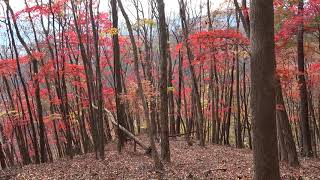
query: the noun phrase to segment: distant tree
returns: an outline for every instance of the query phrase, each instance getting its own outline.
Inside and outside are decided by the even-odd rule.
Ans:
[[[297,50],[298,70],[299,72],[298,81],[300,85],[299,91],[300,95],[300,116],[302,132],[301,131],[302,141],[302,155],[310,157],[313,153],[312,151],[311,138],[310,127],[309,122],[308,95],[306,79],[305,74],[305,66],[304,45],[304,27],[303,23],[304,13],[304,0],[299,0],[298,5],[298,15],[300,16],[301,20],[298,26],[297,43]]]
[[[119,44],[118,33],[114,33],[116,34],[113,34],[113,47],[114,67],[114,76],[115,84],[116,100],[116,104],[117,118],[119,125],[124,126],[125,126],[125,109],[124,105],[120,100],[120,96],[122,93],[122,78],[121,71],[120,52],[120,48]],[[117,0],[111,0],[112,14],[113,28],[118,29],[118,19]],[[125,134],[118,127],[117,131],[118,135],[118,151],[121,152],[125,142]]]
[[[128,27],[129,36],[133,51],[134,59],[133,57],[134,65],[134,73],[137,80],[138,88],[138,94],[140,99],[142,103],[144,115],[147,124],[149,135],[150,146],[151,150],[151,154],[153,158],[154,162],[154,166],[157,171],[162,171],[163,169],[163,165],[159,157],[155,142],[155,135],[154,128],[151,128],[155,125],[155,121],[154,119],[150,119],[150,116],[148,104],[145,96],[143,92],[144,91],[142,81],[139,72],[139,61],[138,50],[135,38],[133,33],[133,29],[128,16],[124,8],[121,0],[118,0],[118,4],[126,23],[127,29]]]

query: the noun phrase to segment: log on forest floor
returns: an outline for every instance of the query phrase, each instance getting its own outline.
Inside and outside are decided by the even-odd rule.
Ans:
[[[150,155],[151,154],[151,150],[152,150],[150,146],[145,145],[144,142],[143,142],[132,133],[122,126],[116,122],[115,118],[112,114],[108,109],[104,108],[104,113],[105,111],[107,113],[108,121],[109,119],[111,123],[116,126],[120,128],[120,130],[121,130],[130,138],[142,148],[144,149],[146,154]],[[94,105],[92,105],[94,109],[98,109],[98,107]]]

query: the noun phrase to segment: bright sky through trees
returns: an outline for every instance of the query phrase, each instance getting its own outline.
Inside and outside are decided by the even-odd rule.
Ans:
[[[166,11],[166,13],[173,12],[178,12],[179,7],[178,0],[164,0]],[[14,10],[19,10],[23,8],[25,6],[24,1],[25,0],[10,0],[10,3],[11,5]],[[193,4],[191,5],[197,7],[194,9],[199,9],[199,4],[203,4],[206,3],[206,0],[191,0],[189,1]],[[221,4],[222,3],[226,1],[227,0],[215,0],[214,2],[213,0],[212,8],[215,9],[219,8]],[[101,5],[100,5],[102,9],[108,8],[111,6],[107,3],[109,3],[109,0],[100,0]],[[149,0],[143,0],[141,1],[145,4],[147,4]],[[124,3],[126,4],[131,0],[125,0]],[[133,7],[130,7],[129,5],[129,7],[133,9]],[[203,8],[205,8],[204,6]]]

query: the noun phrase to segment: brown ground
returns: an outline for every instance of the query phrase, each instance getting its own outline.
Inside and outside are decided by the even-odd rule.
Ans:
[[[110,143],[106,149],[106,160],[100,161],[95,159],[93,154],[89,154],[75,157],[73,160],[63,159],[50,164],[32,165],[26,166],[21,169],[13,170],[9,172],[0,172],[0,179],[16,179],[20,180],[25,179],[64,179],[68,180],[77,179],[77,180],[84,179],[158,179],[157,173],[153,171],[152,159],[144,154],[143,151],[138,148],[137,152],[133,152],[133,145],[128,145],[121,155],[117,153],[115,143]],[[253,168],[252,161],[252,154],[250,150],[244,149],[240,150],[235,148],[215,145],[207,145],[206,148],[201,148],[197,145],[189,146],[182,140],[172,140],[170,143],[172,159],[171,163],[165,165],[165,171],[162,179],[252,179]],[[297,168],[288,168],[285,164],[281,164],[281,173],[282,179],[297,179],[301,176],[303,180],[320,179],[320,160],[310,159],[300,159],[301,167]]]

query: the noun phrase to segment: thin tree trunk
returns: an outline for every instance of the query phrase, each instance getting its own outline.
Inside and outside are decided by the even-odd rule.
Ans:
[[[300,119],[302,130],[301,136],[302,136],[302,154],[303,156],[307,156],[309,157],[313,155],[311,141],[311,136],[309,124],[308,111],[309,113],[308,106],[308,97],[307,86],[305,76],[305,70],[304,49],[304,27],[303,22],[301,22],[298,27],[297,41],[298,43],[297,47],[298,57],[298,69],[299,73],[298,78],[298,83],[300,84],[299,88],[300,98]],[[298,14],[303,17],[304,10],[303,5],[304,7],[304,0],[299,0],[298,9]]]
[[[121,102],[120,100],[120,96],[123,90],[122,91],[121,76],[121,72],[120,53],[120,49],[118,37],[118,34],[114,34],[113,37],[114,67],[114,72],[115,76],[114,77],[115,80],[116,98],[117,116],[118,124],[122,126],[124,126],[125,118],[124,106]],[[117,6],[117,2],[116,0],[112,0],[111,3],[112,8],[112,12],[113,28],[118,28],[118,19]],[[121,152],[125,142],[125,134],[121,131],[119,127],[118,127],[117,131],[118,137],[118,151]]]
[[[236,123],[235,122],[236,130],[236,147],[241,148],[243,148],[242,133],[241,116],[241,111],[240,94],[240,70],[239,59],[238,48],[238,44],[236,44],[236,98],[237,106]],[[239,26],[240,22],[238,14],[236,12],[237,30],[238,32],[239,30]]]
[[[202,110],[200,95],[200,92],[198,88],[196,75],[195,72],[194,67],[192,64],[193,57],[192,52],[190,48],[191,48],[187,39],[189,35],[189,31],[186,16],[186,8],[185,1],[183,0],[179,0],[180,11],[180,15],[183,32],[185,45],[187,49],[187,57],[189,64],[189,68],[191,73],[192,81],[192,86],[195,92],[196,100],[196,105],[198,117],[197,120],[198,120],[197,123],[199,127],[198,131],[199,133],[200,146],[204,147],[205,145],[205,140],[204,136],[203,131],[204,118]]]
[[[149,137],[153,160],[154,160],[154,165],[156,170],[161,172],[163,169],[163,165],[160,160],[156,147],[154,138],[155,136],[152,126],[152,124],[156,124],[154,119],[150,119],[148,105],[145,97],[143,93],[143,88],[141,79],[139,73],[139,63],[138,50],[133,33],[132,26],[130,22],[129,18],[125,11],[123,6],[121,0],[118,0],[118,4],[126,23],[129,33],[130,40],[132,45],[134,57],[134,69],[138,85],[138,94],[142,103],[144,111],[144,116],[145,116],[148,129],[149,133]]]
[[[92,0],[90,0],[89,3],[89,10],[90,18],[92,29],[94,44],[95,57],[96,61],[95,60],[96,69],[95,67],[96,73],[96,92],[97,104],[99,109],[97,110],[98,112],[96,116],[97,124],[98,140],[97,138],[98,144],[98,149],[100,156],[101,159],[105,159],[105,153],[104,149],[105,145],[104,122],[103,117],[104,119],[103,112],[103,104],[104,106],[103,97],[103,90],[102,79],[100,63],[100,58],[99,39],[98,25],[95,21],[95,18],[93,12],[93,4]]]
[[[235,61],[236,61],[234,57],[232,61],[231,76],[231,83],[229,93],[228,111],[227,116],[227,121],[225,129],[225,143],[226,145],[230,145],[229,139],[230,133],[230,129],[231,115],[232,111],[231,113],[232,107],[233,97],[234,77]]]
[[[5,156],[3,151],[3,147],[1,141],[0,142],[0,165],[3,170],[7,168],[6,162],[5,161]]]
[[[168,36],[166,26],[166,19],[165,13],[164,4],[163,0],[157,0],[157,4],[159,16],[159,27],[160,49],[160,102],[160,110],[161,132],[161,158],[166,161],[170,163],[170,154],[169,137],[168,116],[168,93],[167,95],[168,87],[168,77],[167,73],[168,73],[167,67],[168,63],[167,61],[168,55]]]
[[[35,159],[36,163],[40,163],[40,157],[39,152],[38,143],[35,126],[34,125],[32,112],[28,93],[27,86],[25,82],[23,77],[21,68],[20,63],[18,51],[17,49],[13,32],[10,19],[9,12],[12,17],[14,16],[13,10],[11,8],[8,1],[6,1],[7,10],[6,13],[8,20],[8,25],[12,43],[13,49],[15,53],[16,60],[18,72],[23,89],[24,94],[26,99],[28,113],[32,130],[33,145],[33,146],[35,153]],[[20,35],[19,31],[17,31],[16,31],[17,35],[22,39],[21,35]],[[15,29],[17,30],[17,26],[14,20],[14,25]]]
[[[288,154],[284,154],[285,158],[281,159],[287,161],[289,165],[294,167],[299,165],[296,148],[294,141],[290,124],[283,98],[282,92],[281,83],[278,77],[277,76],[276,85],[276,99],[277,105],[279,108],[277,111],[278,117],[277,121],[278,129],[280,129],[278,136],[279,136],[281,137],[279,138],[284,140],[279,142],[282,150],[280,150],[284,152]]]

